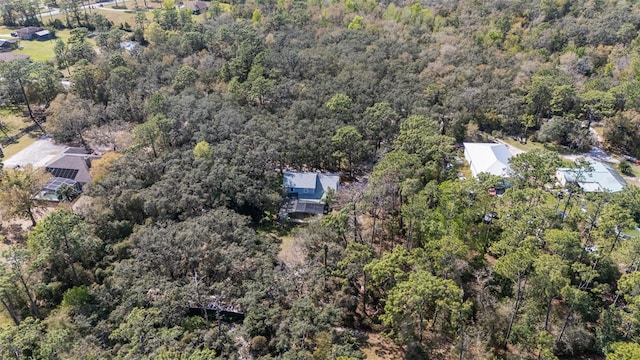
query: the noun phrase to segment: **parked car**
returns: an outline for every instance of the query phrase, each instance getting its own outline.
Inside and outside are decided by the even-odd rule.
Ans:
[[[13,32],[9,34],[11,35],[9,36],[14,37],[18,37],[18,36],[17,32]]]

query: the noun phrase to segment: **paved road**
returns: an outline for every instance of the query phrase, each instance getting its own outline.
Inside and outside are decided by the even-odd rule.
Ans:
[[[128,11],[128,9],[115,9],[100,7],[100,5],[108,5],[118,3],[124,3],[132,0],[119,0],[117,1],[112,0],[94,4],[79,6],[80,10],[92,8],[93,9],[98,9],[116,11]],[[41,17],[46,17],[53,16],[57,15],[61,13],[60,9],[53,8],[49,11],[41,13]]]

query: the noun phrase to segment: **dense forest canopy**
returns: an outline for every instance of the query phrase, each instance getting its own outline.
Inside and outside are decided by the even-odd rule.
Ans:
[[[56,40],[54,63],[0,62],[1,99],[3,108],[28,107],[32,122],[39,123],[30,106],[46,107],[46,129],[58,141],[110,151],[92,165],[93,182],[84,187],[90,204],[80,209],[64,203],[37,220],[34,211],[41,205],[30,196],[47,179],[34,168],[0,171],[0,207],[4,219],[23,216],[35,224],[21,240],[5,241],[0,262],[0,299],[7,321],[0,331],[2,358],[93,359],[362,359],[371,355],[371,339],[386,335],[398,348],[386,358],[428,359],[550,359],[586,356],[626,359],[640,359],[640,236],[625,235],[640,223],[640,188],[631,185],[619,193],[585,193],[576,188],[549,192],[557,167],[568,164],[554,152],[540,148],[512,157],[508,179],[482,175],[477,179],[459,179],[460,143],[494,136],[541,142],[566,152],[587,150],[598,141],[590,129],[600,124],[602,146],[621,155],[640,158],[640,5],[630,1],[442,1],[402,2],[293,0],[212,3],[201,16],[168,0],[145,16],[147,3],[136,5],[134,29],[116,26],[99,14],[88,14],[74,1],[59,1],[67,22],[36,17],[34,1],[5,1],[0,12],[6,26],[39,24],[74,27],[68,40]],[[298,228],[274,220],[283,198],[282,175],[285,170],[340,172],[345,183],[330,214]],[[211,303],[242,316],[238,321],[201,308]],[[292,259],[281,256],[287,245],[298,251]],[[91,30],[96,32],[96,50],[86,39]],[[123,49],[123,40],[137,40],[138,47]],[[501,197],[486,191],[509,185]],[[577,162],[575,171],[586,171],[589,163]],[[70,88],[61,87],[62,76],[71,82]]]

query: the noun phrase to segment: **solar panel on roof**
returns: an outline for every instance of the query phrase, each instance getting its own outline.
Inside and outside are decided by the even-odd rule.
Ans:
[[[46,168],[47,171],[50,172],[53,176],[58,177],[70,179],[75,179],[79,171],[78,169],[73,169],[53,168]]]

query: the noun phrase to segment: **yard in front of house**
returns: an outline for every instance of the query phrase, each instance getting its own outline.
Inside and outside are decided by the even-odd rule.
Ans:
[[[55,33],[57,38],[45,41],[27,40],[19,40],[19,49],[11,52],[13,54],[29,55],[32,61],[53,62],[55,61],[54,47],[57,39],[62,39],[66,43],[70,35],[70,30],[67,29],[63,30],[57,30]],[[4,38],[6,39],[11,38],[10,33],[15,31],[15,29],[4,26],[0,26],[0,38]],[[95,46],[95,41],[92,39],[86,39],[91,45]]]

